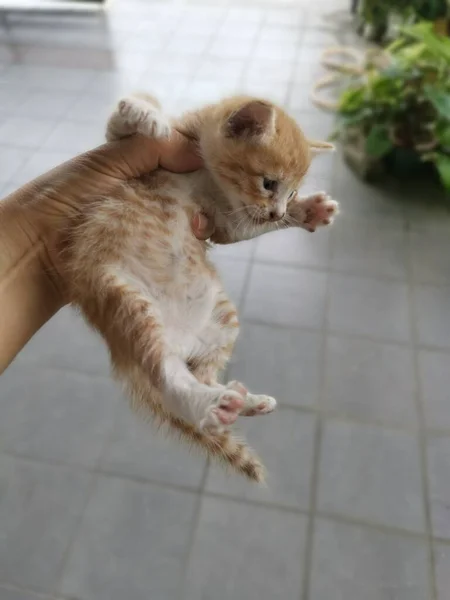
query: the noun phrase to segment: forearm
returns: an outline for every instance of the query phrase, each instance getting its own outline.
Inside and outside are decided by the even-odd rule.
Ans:
[[[1,228],[0,245],[0,374],[4,371],[22,348],[41,327],[50,318],[62,307],[63,301],[54,284],[49,271],[42,262],[46,254],[42,241],[29,230],[19,226],[18,212],[24,209],[15,199],[15,193],[7,199],[0,201],[0,224]]]

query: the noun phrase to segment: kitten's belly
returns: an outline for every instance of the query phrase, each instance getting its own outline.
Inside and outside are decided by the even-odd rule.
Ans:
[[[187,285],[179,287],[170,297],[166,294],[162,304],[162,314],[165,327],[165,335],[167,343],[173,351],[186,360],[190,357],[200,355],[204,346],[204,333],[210,323],[215,305],[219,287],[218,283],[209,276],[200,275]]]

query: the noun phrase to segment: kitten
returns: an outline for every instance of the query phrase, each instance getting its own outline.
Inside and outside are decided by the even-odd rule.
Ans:
[[[238,320],[235,308],[227,297],[214,267],[208,258],[209,243],[195,239],[191,230],[192,216],[201,210],[215,221],[218,237],[236,242],[275,229],[296,226],[312,231],[318,226],[330,224],[337,211],[337,204],[321,192],[305,199],[297,197],[297,190],[308,169],[313,152],[330,148],[329,144],[308,142],[294,120],[270,102],[244,97],[234,97],[186,115],[172,125],[152,98],[141,95],[121,101],[108,123],[107,140],[113,140],[135,133],[156,137],[169,136],[172,126],[197,141],[205,167],[191,174],[176,174],[161,170],[120,185],[115,193],[90,206],[68,233],[65,256],[72,303],[80,309],[89,323],[100,332],[108,345],[115,374],[125,385],[136,410],[156,416],[159,421],[254,481],[264,481],[264,467],[246,443],[235,438],[228,428],[238,417],[268,414],[276,407],[276,400],[268,396],[251,394],[239,383],[218,384],[217,376],[230,357],[238,332]]]

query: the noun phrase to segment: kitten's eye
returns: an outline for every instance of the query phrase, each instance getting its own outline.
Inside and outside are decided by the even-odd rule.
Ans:
[[[288,200],[290,200],[295,196],[296,192],[296,190],[293,190],[289,195]]]
[[[272,180],[265,177],[263,180],[263,187],[268,191],[270,191],[275,192],[278,186],[278,182],[276,180]]]

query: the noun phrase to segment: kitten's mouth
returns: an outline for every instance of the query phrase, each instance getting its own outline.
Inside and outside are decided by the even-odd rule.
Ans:
[[[268,221],[267,217],[256,211],[255,208],[251,206],[246,206],[246,211],[253,225],[258,225],[262,224]]]

